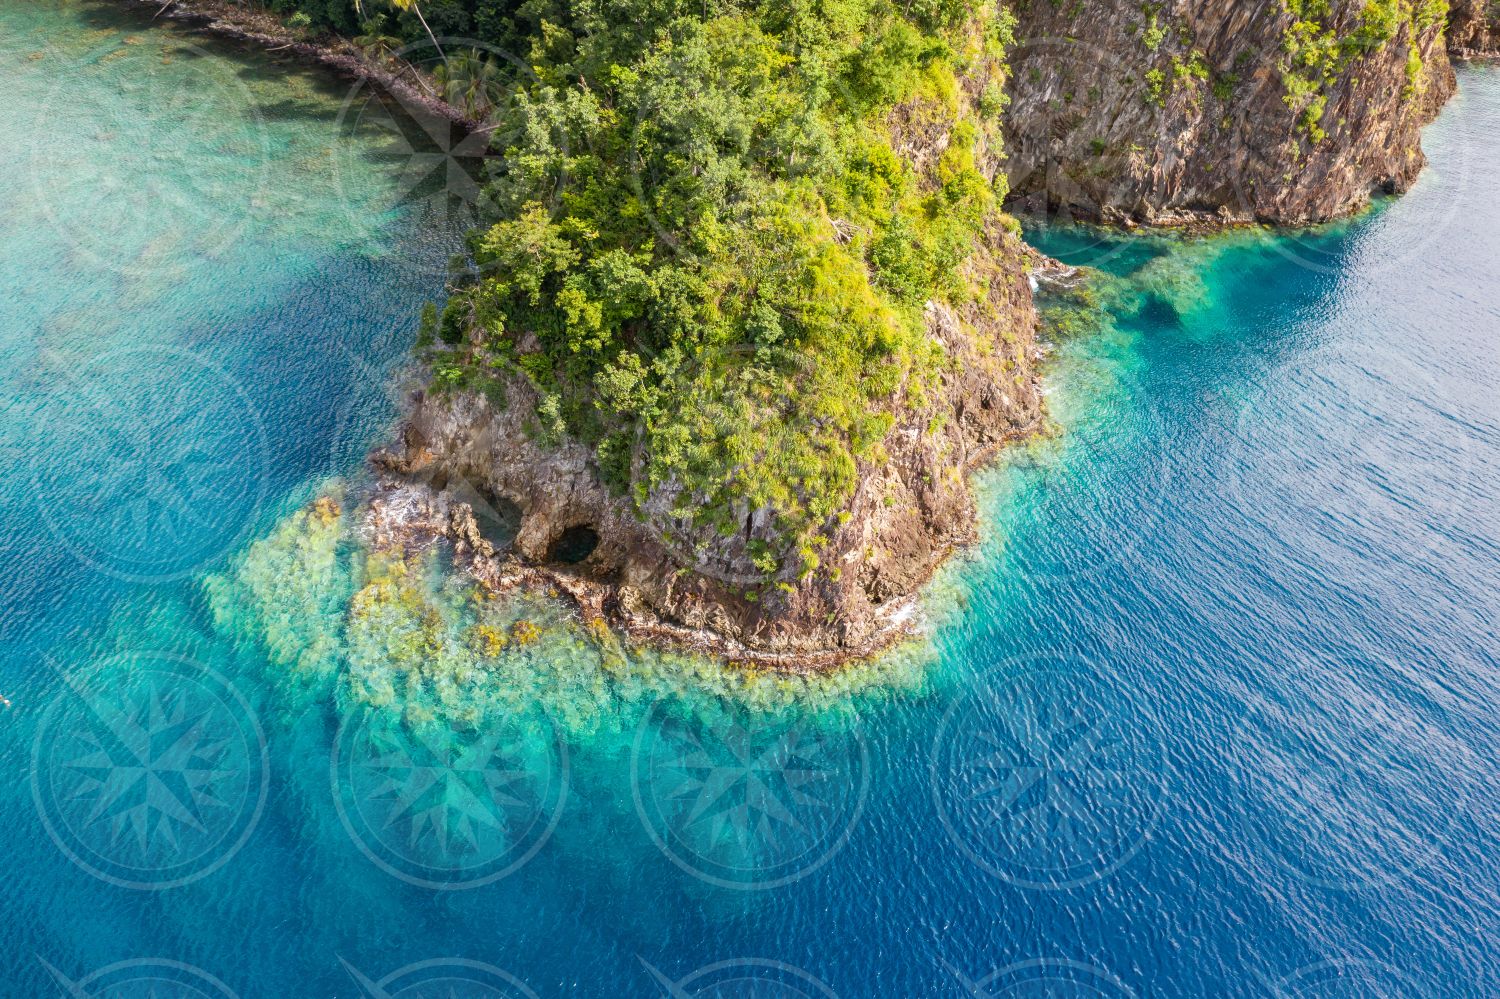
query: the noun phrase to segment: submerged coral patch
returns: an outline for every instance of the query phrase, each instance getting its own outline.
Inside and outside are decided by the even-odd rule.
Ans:
[[[336,823],[372,863],[403,880],[426,887],[473,887],[509,875],[547,846],[592,842],[592,825],[605,820],[649,833],[637,848],[658,850],[705,883],[755,889],[800,878],[840,849],[861,809],[870,767],[861,718],[876,703],[929,690],[928,649],[912,649],[814,676],[784,674],[683,654],[635,647],[558,597],[528,590],[498,593],[454,565],[448,544],[376,544],[362,529],[361,511],[335,493],[292,513],[206,586],[215,624],[241,648],[261,650],[264,692],[283,726],[300,727],[316,752],[331,740]],[[771,784],[717,787],[720,773]],[[582,799],[590,808],[570,811],[567,803]]]
[[[626,644],[599,620],[582,620],[565,602],[542,593],[494,593],[454,567],[446,545],[376,547],[355,529],[358,518],[328,498],[287,516],[267,537],[251,546],[229,571],[205,583],[218,627],[266,649],[273,686],[313,689],[337,699],[342,709],[371,708],[404,716],[413,727],[439,721],[456,729],[471,729],[538,705],[573,736],[626,731],[639,721],[643,705],[670,694],[705,706],[718,701],[744,711],[825,709],[832,716],[851,709],[849,695],[872,696],[921,686],[921,672],[912,656],[894,655],[810,677],[754,670],[686,654],[642,649]]]

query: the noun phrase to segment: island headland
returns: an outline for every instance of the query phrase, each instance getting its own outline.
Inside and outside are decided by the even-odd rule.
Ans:
[[[487,589],[544,588],[570,595],[585,613],[637,638],[802,672],[873,654],[913,633],[918,591],[946,557],[977,536],[969,473],[1006,444],[1046,430],[1035,290],[1064,272],[1022,244],[1013,209],[1133,225],[1309,224],[1343,216],[1410,185],[1424,164],[1419,134],[1455,89],[1449,57],[1493,53],[1495,16],[1486,4],[1429,0],[1213,0],[1128,6],[1019,0],[1013,7],[939,0],[923,4],[684,4],[506,8],[470,0],[362,19],[347,0],[271,4],[324,63],[355,57],[341,35],[476,38],[522,56],[510,62],[452,50],[423,102],[478,85],[498,167],[444,307],[422,316],[418,379],[398,438],[371,456],[376,481],[359,506],[364,536],[378,548],[449,544],[455,563]],[[213,29],[275,39],[222,5],[197,4]],[[401,87],[405,73],[362,55]]]

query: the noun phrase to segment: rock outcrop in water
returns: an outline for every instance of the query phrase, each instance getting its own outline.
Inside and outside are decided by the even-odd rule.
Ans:
[[[1036,371],[1035,315],[1020,242],[999,230],[968,266],[987,271],[988,297],[970,306],[966,325],[946,306],[929,306],[926,327],[951,358],[938,390],[917,407],[890,401],[903,420],[887,435],[882,461],[861,463],[857,489],[820,557],[825,570],[803,579],[785,573],[770,586],[752,558],[757,546],[778,544],[772,517],[764,510],[747,514],[743,530],[727,537],[712,527],[695,527],[663,497],[652,497],[641,509],[603,485],[593,450],[571,440],[542,444],[535,434],[536,393],[522,378],[507,382],[503,407],[482,395],[417,392],[402,441],[374,458],[388,493],[423,485],[485,511],[514,503],[520,516],[518,533],[489,547],[478,541],[467,510],[422,520],[427,530],[453,539],[482,578],[526,578],[523,567],[538,567],[555,583],[629,633],[739,659],[804,669],[869,654],[909,634],[916,592],[955,547],[975,540],[975,505],[966,474],[1001,446],[1037,429],[1043,411]],[[576,562],[565,541],[582,535],[598,542]],[[982,331],[978,342],[965,329]]]
[[[1039,427],[1042,409],[1026,249],[1004,211],[999,113],[1004,104],[1006,23],[996,8],[945,1],[930,8],[868,0],[789,19],[774,5],[670,18],[645,33],[627,17],[571,24],[590,44],[553,46],[496,133],[514,137],[503,174],[488,188],[490,217],[471,238],[472,265],[423,329],[433,385],[417,395],[401,445],[377,457],[387,495],[428,495],[372,510],[413,509],[413,527],[454,540],[476,578],[503,581],[540,575],[625,631],[743,659],[802,669],[872,654],[913,631],[916,593],[948,553],[975,538],[976,512],[966,473],[1000,446]],[[473,508],[512,506],[520,517],[514,540],[480,544],[457,493]],[[580,83],[560,98],[551,77]]]
[[[1441,0],[1177,0],[1165,3],[1123,4],[1090,0],[1017,0],[1018,25],[1006,130],[1012,196],[1021,206],[1107,220],[1170,224],[1196,220],[1298,224],[1327,220],[1365,206],[1372,193],[1406,190],[1425,164],[1419,134],[1454,90],[1454,79],[1443,40],[1445,5]]]
[[[366,513],[365,534],[389,548],[447,538],[459,563],[487,586],[553,589],[573,596],[590,624],[607,619],[634,635],[783,667],[809,669],[874,652],[910,631],[916,592],[953,547],[973,540],[976,512],[965,474],[1004,443],[1031,432],[1043,421],[1028,254],[993,205],[1006,186],[1020,208],[1153,224],[1322,221],[1362,207],[1374,191],[1402,191],[1424,166],[1419,132],[1453,91],[1441,0],[1198,0],[1138,5],[1018,0],[1009,74],[1000,56],[1005,32],[956,8],[932,24],[946,43],[923,56],[905,8],[879,8],[885,34],[836,53],[848,63],[822,113],[863,115],[865,151],[845,162],[847,192],[825,187],[800,239],[832,269],[846,246],[859,274],[840,288],[855,300],[869,288],[887,309],[903,286],[927,304],[916,327],[942,358],[935,384],[912,378],[911,353],[898,386],[859,402],[888,423],[874,450],[854,454],[853,484],[815,531],[788,532],[784,510],[704,494],[705,482],[657,481],[640,471],[651,440],[577,385],[596,381],[614,393],[637,392],[661,356],[634,352],[628,365],[571,370],[541,340],[566,327],[574,353],[638,348],[648,332],[623,304],[574,268],[581,258],[628,282],[661,245],[682,246],[694,224],[674,233],[653,215],[652,198],[707,175],[787,196],[780,160],[755,145],[787,142],[790,164],[838,132],[800,135],[790,118],[781,133],[753,140],[692,122],[710,141],[682,144],[688,158],[713,153],[668,183],[659,175],[683,160],[648,163],[639,143],[663,109],[639,103],[632,155],[591,165],[603,190],[620,186],[608,169],[626,161],[637,209],[606,221],[652,224],[644,239],[596,252],[599,231],[585,214],[554,225],[539,203],[519,204],[489,235],[487,276],[459,291],[429,335],[448,384],[416,392],[401,441],[373,456],[380,482]],[[920,275],[908,246],[938,247],[953,231],[914,232],[903,241],[885,227],[913,204],[889,193],[907,182],[928,207],[905,218],[959,210],[981,220],[948,265],[962,291]],[[792,467],[789,505],[813,507],[801,491],[828,469],[816,463],[828,412],[768,396],[761,401],[807,420]],[[1495,17],[1486,2],[1455,0],[1448,36],[1456,54],[1492,51]],[[795,330],[804,317],[771,309],[773,336],[722,345],[712,362],[738,372],[734,351],[782,350],[783,319]],[[694,45],[739,33],[753,48],[767,37],[728,17],[683,37]],[[530,163],[551,162],[545,117],[514,130],[537,145]],[[722,480],[745,470],[744,439],[727,437]],[[579,400],[606,413],[598,440],[579,439],[593,417],[579,417]],[[552,42],[558,79],[573,79],[569,42]],[[583,146],[593,150],[619,138],[600,121]],[[813,74],[770,96],[797,103]],[[808,222],[769,216],[757,222],[761,233]],[[826,360],[803,343],[796,372]],[[1007,96],[1004,156],[993,132]],[[716,289],[734,288],[731,275],[706,267]],[[529,304],[518,299],[513,271],[529,281]],[[571,381],[573,425],[558,414]],[[792,373],[780,384],[794,395],[807,380]],[[700,385],[691,370],[676,371],[677,384]],[[731,198],[712,207],[742,212]]]

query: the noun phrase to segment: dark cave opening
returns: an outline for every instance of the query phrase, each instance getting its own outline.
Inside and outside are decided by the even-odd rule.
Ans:
[[[554,540],[548,550],[547,562],[571,565],[581,563],[589,557],[597,547],[600,539],[597,530],[587,525],[576,525],[567,528]]]

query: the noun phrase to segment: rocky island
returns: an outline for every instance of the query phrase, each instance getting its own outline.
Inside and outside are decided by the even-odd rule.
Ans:
[[[479,38],[518,58],[445,51],[444,86],[482,84],[497,170],[444,309],[424,315],[418,348],[424,373],[398,441],[373,455],[378,484],[360,507],[365,534],[380,546],[450,542],[456,562],[491,590],[543,586],[572,595],[587,613],[635,636],[785,668],[810,669],[870,654],[909,634],[917,591],[946,556],[975,537],[975,507],[966,474],[1002,446],[1044,428],[1034,287],[1049,263],[1026,249],[1010,210],[1043,211],[1130,225],[1303,224],[1339,217],[1409,185],[1423,166],[1419,132],[1454,90],[1448,51],[1471,56],[1493,47],[1492,14],[1484,5],[1433,0],[1209,0],[1141,5],[860,1],[852,4],[509,6],[472,0],[403,8],[374,28],[345,0],[272,4],[313,31]]]

